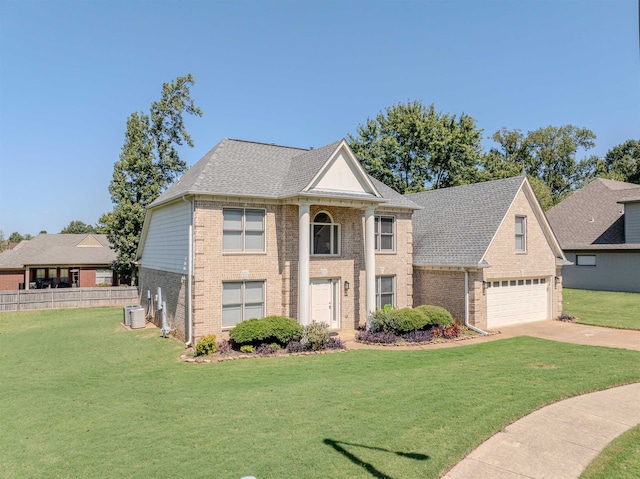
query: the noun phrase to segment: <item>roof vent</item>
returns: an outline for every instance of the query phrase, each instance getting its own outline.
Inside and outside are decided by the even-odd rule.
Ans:
[[[594,223],[595,221],[595,220],[592,216],[589,221],[589,222]]]
[[[314,147],[312,146],[308,149],[313,150],[314,150]]]

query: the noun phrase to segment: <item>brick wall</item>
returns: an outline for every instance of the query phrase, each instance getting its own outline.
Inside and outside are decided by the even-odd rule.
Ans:
[[[96,270],[92,268],[80,268],[79,273],[79,287],[96,287]]]
[[[222,281],[262,280],[266,281],[265,315],[281,315],[298,318],[298,207],[294,205],[283,205],[263,203],[228,202],[204,199],[196,199],[194,214],[194,335],[196,339],[210,333],[217,334],[222,333]],[[353,329],[366,321],[364,246],[364,213],[361,209],[342,207],[311,206],[310,211],[310,221],[320,211],[327,211],[341,227],[341,254],[337,257],[310,257],[310,278],[328,278],[340,280],[341,329]],[[266,209],[266,253],[227,253],[222,251],[222,231],[223,207],[239,207],[262,208]],[[399,307],[412,305],[412,241],[410,213],[383,213],[396,215],[396,252],[391,254],[384,253],[376,255],[376,274],[396,275],[396,302]],[[345,296],[344,281],[350,282],[350,288]]]
[[[0,272],[0,291],[14,291],[19,289],[19,284],[24,282],[25,275],[24,270],[18,270],[12,271],[9,270]]]
[[[459,271],[427,269],[415,267],[413,272],[414,292],[414,306],[424,305],[423,304],[440,306],[448,310],[457,322],[464,323],[465,312],[464,309],[465,299],[464,272]]]

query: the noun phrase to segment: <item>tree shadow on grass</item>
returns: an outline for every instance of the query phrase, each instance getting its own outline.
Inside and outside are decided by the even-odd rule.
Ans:
[[[379,479],[392,479],[391,477],[378,470],[371,464],[362,460],[357,456],[345,449],[342,445],[351,446],[389,453],[415,460],[428,460],[430,456],[422,454],[398,451],[393,451],[383,448],[339,441],[327,438],[323,440],[324,443],[330,446],[343,455],[356,465],[363,468],[373,477]]]

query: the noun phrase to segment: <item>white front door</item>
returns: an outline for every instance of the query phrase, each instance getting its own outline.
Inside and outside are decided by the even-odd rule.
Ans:
[[[312,280],[310,287],[310,298],[311,312],[310,317],[311,321],[322,322],[328,324],[330,329],[339,329],[339,281],[335,279],[322,279],[320,280]]]

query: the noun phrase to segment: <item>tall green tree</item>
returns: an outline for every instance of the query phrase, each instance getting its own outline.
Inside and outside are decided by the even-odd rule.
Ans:
[[[481,175],[483,179],[494,179],[523,174],[527,174],[543,207],[548,208],[556,204],[575,189],[580,187],[589,179],[590,159],[577,160],[577,154],[580,149],[585,151],[595,146],[595,134],[589,129],[567,125],[559,127],[549,126],[530,131],[525,136],[520,130],[509,130],[504,128],[494,133],[492,139],[500,146],[490,150],[483,160]]]
[[[611,179],[631,183],[640,184],[640,139],[630,139],[625,142],[610,149],[606,154],[604,158],[593,157],[590,162],[591,172],[591,176]]]
[[[60,231],[60,234],[83,234],[94,233],[96,232],[94,226],[88,225],[83,222],[79,220],[75,220],[70,222],[67,226]]]
[[[134,276],[134,262],[147,206],[182,173],[187,169],[185,162],[180,159],[177,147],[186,144],[193,148],[193,142],[186,130],[183,120],[183,114],[202,116],[202,112],[194,103],[190,95],[190,88],[195,82],[193,76],[189,74],[169,83],[164,83],[160,100],[152,103],[149,114],[134,112],[128,117],[124,142],[119,159],[114,165],[113,177],[109,186],[109,190],[114,207],[113,211],[102,216],[99,223],[103,225],[109,239],[117,253],[114,268],[125,280]]]
[[[347,141],[367,173],[401,193],[421,191],[427,188],[440,188],[471,183],[477,180],[478,164],[482,155],[481,136],[482,130],[477,128],[475,120],[470,116],[463,114],[458,118],[454,115],[437,112],[433,104],[426,106],[417,100],[388,107],[373,119],[369,119],[357,127],[355,135],[347,134]]]

